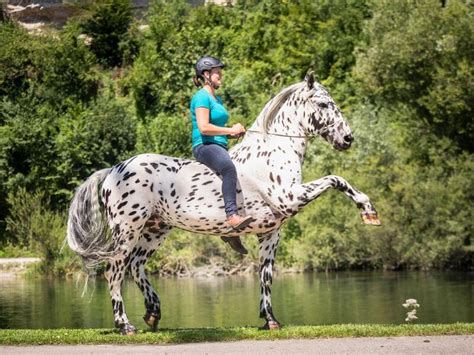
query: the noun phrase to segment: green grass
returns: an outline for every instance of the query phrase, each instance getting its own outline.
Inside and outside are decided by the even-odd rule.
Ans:
[[[453,324],[401,325],[354,325],[302,326],[287,326],[280,330],[266,331],[259,330],[254,327],[218,328],[162,329],[155,333],[148,331],[140,331],[136,336],[120,336],[117,331],[109,329],[59,329],[37,330],[24,329],[16,330],[0,330],[0,345],[68,344],[166,344],[250,340],[306,339],[311,338],[367,337],[405,336],[456,335],[474,334],[474,323],[457,323]]]

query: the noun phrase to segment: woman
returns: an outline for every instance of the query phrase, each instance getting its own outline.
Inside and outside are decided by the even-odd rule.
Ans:
[[[198,60],[195,67],[197,75],[193,79],[195,85],[202,88],[194,94],[190,106],[192,121],[192,140],[193,154],[197,161],[207,166],[222,176],[222,191],[224,198],[224,205],[227,218],[226,222],[234,229],[242,229],[248,226],[252,220],[251,216],[239,217],[236,201],[236,190],[237,176],[235,166],[231,160],[227,150],[228,136],[237,137],[245,132],[245,128],[239,123],[235,124],[231,127],[224,127],[230,117],[223,104],[222,99],[214,93],[221,86],[223,63],[217,58],[206,56]]]

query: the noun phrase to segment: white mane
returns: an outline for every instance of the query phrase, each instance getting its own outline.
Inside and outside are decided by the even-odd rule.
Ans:
[[[282,106],[292,94],[305,85],[305,82],[301,82],[292,85],[286,88],[282,91],[276,96],[269,101],[262,111],[259,116],[258,121],[262,120],[263,132],[267,133],[270,125],[273,121],[277,115]]]

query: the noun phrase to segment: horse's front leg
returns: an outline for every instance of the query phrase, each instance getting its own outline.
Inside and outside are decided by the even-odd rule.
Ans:
[[[260,318],[264,318],[266,322],[262,329],[280,329],[280,324],[273,314],[271,302],[271,291],[270,287],[272,283],[273,267],[275,259],[276,250],[278,245],[280,236],[279,233],[279,228],[269,233],[261,234],[258,235],[259,247],[259,255],[260,267],[259,271],[260,275]]]
[[[290,189],[284,194],[282,206],[286,203],[288,207],[285,210],[285,214],[290,215],[294,215],[303,207],[318,197],[323,193],[329,189],[334,188],[342,192],[355,202],[354,203],[362,210],[361,215],[364,223],[372,225],[381,225],[381,224],[376,211],[368,196],[354,188],[343,178],[335,175],[329,175],[311,182],[295,186]]]

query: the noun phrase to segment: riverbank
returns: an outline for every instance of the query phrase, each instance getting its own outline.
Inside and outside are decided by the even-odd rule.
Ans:
[[[418,336],[463,335],[474,335],[474,323],[457,323],[453,324],[396,325],[356,325],[352,324],[320,326],[285,326],[282,330],[272,331],[263,331],[253,327],[212,328],[164,329],[157,332],[141,331],[135,336],[121,336],[116,330],[108,329],[12,329],[0,330],[0,345],[51,345],[94,344],[176,344],[189,343],[247,341],[262,340],[311,339],[322,338],[385,337]]]
[[[0,258],[0,278],[13,278],[25,274],[29,267],[40,262],[41,260],[40,258],[28,257],[22,258]]]

